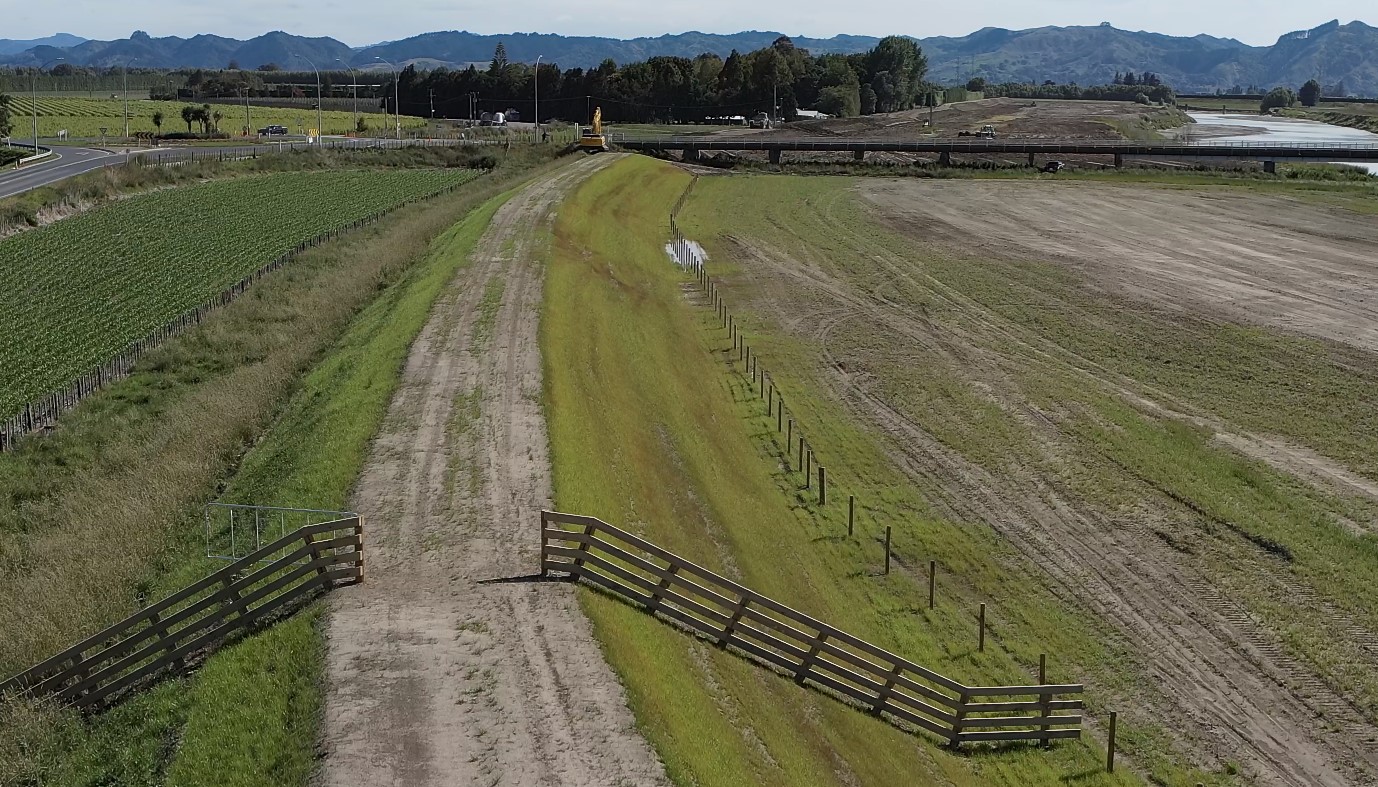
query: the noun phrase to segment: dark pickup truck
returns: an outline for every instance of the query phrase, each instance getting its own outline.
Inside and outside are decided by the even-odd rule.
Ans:
[[[288,129],[284,126],[278,125],[270,125],[263,128],[259,129],[258,133],[265,136],[280,135],[285,135],[288,133]]]

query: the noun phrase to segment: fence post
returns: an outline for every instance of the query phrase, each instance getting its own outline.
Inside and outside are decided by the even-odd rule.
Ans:
[[[929,573],[929,584],[928,607],[930,610],[934,610],[936,581],[936,560],[930,560]]]
[[[849,495],[848,514],[848,536],[852,536],[854,531],[854,521],[855,499],[855,495]]]
[[[822,506],[826,505],[826,471],[825,467],[820,465],[818,469],[819,505]]]
[[[812,484],[812,469],[814,457],[811,448],[807,452],[803,469],[806,483],[806,489],[811,488]]]
[[[777,411],[777,433],[781,432],[783,429],[783,401]],[[788,452],[788,440],[786,443],[786,452]],[[774,394],[772,390],[772,401],[774,398]]]
[[[978,647],[978,651],[983,653],[984,649],[986,626],[986,604],[982,602],[979,606],[978,621],[979,619]]]
[[[887,576],[890,571],[891,551],[891,542],[892,530],[891,526],[887,526],[885,532],[885,555],[884,572]]]
[[[1117,712],[1111,710],[1110,715],[1108,737],[1106,770],[1110,773],[1114,773],[1114,766],[1116,742]]]
[[[1040,654],[1039,663],[1039,686],[1047,686],[1046,663],[1047,659],[1046,654]],[[1039,698],[1040,703],[1042,703],[1041,713],[1045,718],[1051,714],[1050,703],[1052,698],[1052,694],[1042,694]],[[1051,743],[1051,738],[1046,734],[1050,731],[1050,726],[1045,724],[1040,726],[1040,731],[1044,734],[1042,738],[1042,746],[1046,749],[1050,747]]]
[[[774,403],[775,398],[773,382],[770,387],[770,396],[768,399],[768,416],[773,415]]]
[[[787,436],[786,443],[786,447],[787,453],[793,444],[793,426],[794,422],[792,418],[787,420],[787,428],[786,432]],[[802,468],[802,459],[800,465]],[[783,406],[780,410],[783,411]]]
[[[804,466],[805,456],[805,440],[801,435],[798,439],[799,451],[799,466],[802,470]]]
[[[968,696],[965,691],[959,691],[959,704],[954,713],[955,717],[951,734],[949,741],[950,746],[955,750],[960,744],[960,738],[963,726],[962,722],[965,715],[968,701]]]

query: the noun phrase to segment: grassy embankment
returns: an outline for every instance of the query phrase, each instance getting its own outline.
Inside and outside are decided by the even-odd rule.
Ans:
[[[136,599],[156,599],[215,567],[205,560],[196,513],[207,500],[343,507],[397,379],[411,339],[420,329],[436,295],[462,263],[501,199],[499,194],[546,157],[534,155],[452,194],[404,209],[388,221],[312,251],[197,328],[147,355],[134,376],[87,401],[48,437],[26,441],[19,452],[0,456],[0,565],[6,565],[0,628],[25,632],[24,648],[7,647],[0,671],[10,672],[135,607]],[[169,681],[91,720],[16,703],[0,707],[0,783],[91,784],[303,784],[313,768],[323,649],[317,607],[216,655],[195,676]],[[35,620],[49,621],[41,630],[30,630]]]
[[[720,262],[718,270],[750,331],[782,332],[791,305],[806,304],[807,291],[764,294],[753,277],[731,263],[736,252],[727,235],[791,254],[859,293],[882,292],[899,308],[926,315],[939,331],[975,343],[961,352],[991,360],[1000,373],[988,379],[929,345],[895,345],[883,326],[856,320],[834,334],[832,352],[876,377],[875,387],[912,421],[999,479],[1038,475],[1108,521],[1130,518],[1159,533],[1190,567],[1213,579],[1275,633],[1290,653],[1310,663],[1342,695],[1353,698],[1370,719],[1378,718],[1378,676],[1368,669],[1361,632],[1378,630],[1378,539],[1355,523],[1378,521],[1378,509],[1370,501],[1319,489],[1235,452],[1216,441],[1213,430],[1145,412],[1119,394],[1122,379],[1147,398],[1169,397],[1177,406],[1221,420],[1234,432],[1276,435],[1327,457],[1370,479],[1378,479],[1371,393],[1378,384],[1378,361],[1371,353],[1274,331],[1164,313],[1092,290],[1064,268],[1051,264],[970,259],[943,246],[900,235],[878,224],[853,196],[848,179],[704,178],[681,223]],[[773,342],[757,341],[772,366],[791,370],[786,393],[798,408],[827,374],[809,343]],[[998,582],[982,568],[965,576],[1007,614],[1021,606],[1029,581]],[[1304,198],[1375,208],[1373,189],[1306,189],[1295,192]],[[1114,686],[1121,663],[1082,659],[1096,683],[1133,696],[1133,684]],[[927,536],[897,548],[907,563],[949,548]],[[1056,436],[1018,416],[1028,408],[1050,415]],[[1019,614],[1034,632],[1046,631],[1036,610]],[[1247,186],[1277,195],[1284,186],[1250,182]],[[808,421],[827,423],[824,400]],[[1097,654],[1095,645],[1082,642],[1072,653]]]
[[[1378,133],[1378,104],[1350,104],[1338,105],[1324,104],[1314,108],[1297,108],[1284,112],[1286,116],[1319,121],[1334,125],[1358,129]]]
[[[557,507],[600,516],[961,681],[1028,681],[1040,652],[1051,653],[1052,680],[1076,679],[1088,663],[1105,675],[1122,656],[1027,577],[1006,569],[996,537],[985,526],[939,520],[913,486],[898,475],[881,441],[821,392],[819,356],[776,330],[751,331],[751,341],[786,385],[786,398],[834,480],[830,505],[820,510],[796,473],[783,467],[773,421],[743,378],[723,368],[729,345],[707,309],[688,304],[663,251],[664,216],[687,182],[687,175],[656,161],[629,159],[590,180],[560,211],[542,328]],[[610,661],[623,677],[637,719],[679,784],[894,784],[897,777],[965,784],[1133,783],[1135,775],[1101,773],[1102,754],[1093,740],[1056,746],[1050,753],[1023,746],[973,755],[955,754],[675,630],[621,602],[587,591],[582,599]],[[1160,736],[1142,727],[1121,730],[1121,743],[1169,783],[1216,782],[1210,774],[1188,773],[1175,766]],[[994,598],[992,635],[985,653],[975,652],[976,602]],[[930,556],[943,565],[938,609],[927,611],[923,571]],[[882,577],[879,537],[885,523],[896,526],[897,570]],[[846,538],[846,496],[857,494],[860,519],[856,538]],[[1102,711],[1104,694],[1092,687],[1090,703]]]
[[[1163,141],[1168,138],[1160,132],[1169,129],[1179,128],[1193,122],[1191,118],[1183,111],[1174,107],[1162,107],[1158,108],[1147,108],[1137,116],[1127,119],[1114,119],[1100,121],[1109,126],[1126,139],[1134,141]]]

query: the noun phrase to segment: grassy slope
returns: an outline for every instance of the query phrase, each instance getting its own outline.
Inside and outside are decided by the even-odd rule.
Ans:
[[[31,442],[28,451],[6,456],[0,479],[10,505],[32,494],[28,482],[44,474],[55,483],[59,506],[72,464],[99,479],[108,461],[127,461],[129,477],[158,472],[155,458],[141,454],[140,440],[163,446],[165,462],[184,463],[181,452],[232,451],[231,446],[199,445],[158,429],[167,418],[194,427],[212,413],[243,433],[236,456],[253,437],[254,427],[238,422],[243,415],[208,405],[197,389],[249,357],[274,363],[273,342],[259,343],[236,330],[281,340],[286,332],[310,354],[316,332],[345,328],[335,313],[353,314],[359,294],[375,302],[350,323],[349,332],[304,381],[270,433],[243,460],[243,467],[221,499],[343,506],[398,375],[409,344],[435,296],[460,264],[499,202],[496,196],[535,162],[521,162],[441,200],[407,209],[390,225],[318,250],[227,309],[222,321],[169,343],[136,377],[99,396],[70,419],[61,443]],[[9,707],[0,720],[0,783],[36,776],[44,784],[148,784],[301,783],[313,767],[321,646],[317,608],[216,656],[194,678],[171,681],[89,722]],[[128,533],[163,541],[154,564],[133,564],[126,574],[145,574],[139,593],[157,598],[213,568],[204,561],[193,519],[160,534],[145,523]],[[158,524],[213,494],[219,472],[231,476],[239,459],[226,453],[220,463],[189,468],[178,482],[184,502],[154,495],[149,504]],[[267,416],[279,389],[259,381],[252,404]],[[357,294],[339,290],[352,266],[363,274]],[[438,240],[429,254],[430,241],[486,200],[493,200]],[[106,589],[117,614],[125,592]],[[91,497],[121,492],[100,481]],[[300,315],[312,320],[311,326],[293,326]],[[76,597],[72,611],[90,614]],[[332,308],[312,304],[323,296]],[[62,508],[50,513],[60,525]],[[52,540],[69,537],[54,529]],[[15,664],[33,658],[17,654]]]
[[[923,304],[934,323],[964,335],[990,320],[949,306],[944,293],[956,292],[988,310],[1031,346],[1061,348],[1051,355],[1030,355],[1013,343],[994,338],[980,350],[993,355],[1030,403],[1062,420],[1064,441],[1051,467],[1028,426],[969,380],[969,373],[922,346],[882,349],[875,355],[882,391],[913,421],[998,477],[1009,460],[1066,479],[1084,502],[1116,516],[1137,511],[1163,511],[1187,555],[1272,626],[1295,652],[1318,666],[1331,682],[1374,714],[1378,709],[1378,679],[1332,617],[1312,614],[1313,604],[1296,605],[1272,579],[1281,571],[1372,629],[1378,626],[1373,569],[1378,539],[1349,532],[1339,520],[1373,521],[1373,505],[1316,490],[1222,447],[1206,430],[1143,415],[1102,386],[1088,384],[1081,370],[1053,359],[1078,358],[1076,366],[1120,373],[1233,424],[1239,430],[1279,434],[1334,458],[1369,478],[1377,477],[1371,393],[1378,379],[1378,365],[1369,353],[1270,331],[1165,315],[1089,292],[1058,265],[1034,263],[1000,264],[957,257],[881,228],[847,192],[850,180],[760,177],[703,179],[682,222],[718,261],[733,258],[727,233],[788,252],[850,283],[859,292],[884,291],[897,303]],[[783,344],[770,353],[807,379],[824,373],[807,354]],[[756,296],[750,276],[728,263],[728,292],[738,301]],[[912,262],[913,280],[899,281],[872,260],[891,253]],[[876,338],[867,328],[839,330],[838,343],[874,351]],[[1007,604],[1020,604],[1015,593],[975,580]],[[1201,514],[1184,510],[1173,498],[1190,501]],[[1362,191],[1346,195],[1360,201],[1374,199]],[[776,324],[772,314],[757,314],[769,327]],[[1044,627],[1034,614],[1027,621],[1039,631]]]
[[[975,583],[998,583],[1011,580],[985,553],[998,548],[988,530],[930,519],[923,500],[894,473],[876,441],[813,391],[811,381],[785,367],[787,397],[837,484],[827,510],[816,509],[797,475],[781,469],[772,422],[740,377],[723,372],[724,339],[707,310],[687,304],[662,249],[666,212],[688,180],[678,169],[644,159],[628,159],[591,180],[561,211],[542,327],[557,506],[634,528],[667,547],[745,580],[750,585],[966,682],[1027,681],[1041,649],[1053,653],[1053,679],[1068,679],[1063,654],[1079,650],[1085,659],[1113,659],[1082,627],[1034,589],[1028,604],[999,608],[986,653],[974,653]],[[1089,743],[1063,744],[1046,754],[1021,746],[983,756],[955,755],[737,658],[698,642],[620,603],[589,591],[582,597],[611,662],[624,678],[636,716],[679,784],[893,784],[898,775],[963,784],[1052,784],[1070,776],[1089,784],[1132,782],[1133,776],[1099,774],[1100,753]],[[876,542],[880,522],[894,522],[900,554],[940,556],[947,576],[937,611],[924,610],[923,576],[904,565],[889,577],[877,576],[882,556]],[[845,538],[845,492],[859,495],[862,522],[856,538]],[[781,358],[787,341],[761,335],[752,342],[770,357]],[[1164,765],[1165,772],[1179,779],[1191,778]]]

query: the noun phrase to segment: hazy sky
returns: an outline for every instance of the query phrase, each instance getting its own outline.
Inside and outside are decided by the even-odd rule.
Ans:
[[[418,0],[382,4],[361,0],[237,0],[231,3],[191,3],[184,0],[64,0],[60,5],[10,2],[0,17],[0,38],[30,39],[65,32],[98,39],[123,38],[138,28],[157,36],[211,33],[243,39],[278,29],[305,36],[330,36],[356,46],[438,30],[461,29],[479,33],[539,32],[624,38],[695,30],[724,33],[755,29],[818,37],[846,34],[964,35],[987,25],[1015,29],[1048,25],[1091,25],[1106,21],[1122,28],[1178,35],[1210,34],[1237,38],[1251,44],[1271,44],[1284,32],[1314,27],[1337,17],[1343,22],[1359,19],[1378,26],[1378,9],[1373,0],[1317,0],[1313,3],[1277,0],[990,0],[983,2],[927,4],[889,0],[756,0],[697,0],[693,4],[630,0]]]

